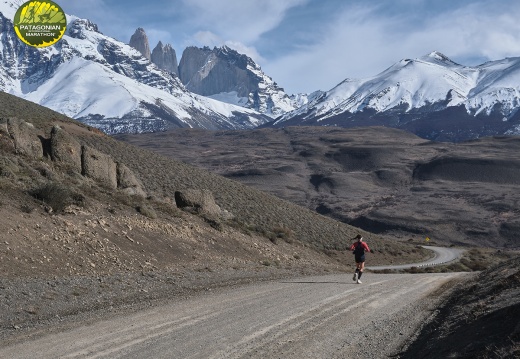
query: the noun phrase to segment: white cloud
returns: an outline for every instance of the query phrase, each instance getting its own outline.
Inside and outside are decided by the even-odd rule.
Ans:
[[[346,78],[361,78],[375,75],[402,58],[416,58],[435,50],[442,52],[455,60],[468,65],[474,64],[465,63],[468,59],[483,58],[490,60],[499,59],[510,56],[520,56],[520,24],[517,20],[520,16],[520,6],[512,7],[502,2],[503,6],[478,2],[447,12],[443,12],[427,18],[420,24],[404,13],[390,16],[375,7],[348,7],[322,30],[322,39],[310,46],[302,47],[297,51],[284,56],[263,66],[264,70],[289,92],[323,90],[328,90]]]
[[[199,31],[193,35],[193,39],[196,41],[197,45],[202,46],[214,47],[215,46],[219,47],[223,45],[224,41],[222,38],[210,31]]]
[[[266,60],[260,55],[255,47],[250,47],[240,42],[230,40],[226,41],[217,35],[209,31],[198,31],[194,36],[198,46],[219,47],[225,45],[230,48],[235,50],[241,54],[244,54],[252,58],[257,64]]]
[[[161,29],[151,28],[146,28],[145,31],[149,40],[149,44],[151,51],[157,45],[160,40],[165,46],[168,42],[169,43],[175,47],[176,44],[172,44],[172,40],[170,32]]]
[[[250,43],[256,40],[264,33],[276,27],[283,19],[287,10],[295,6],[305,4],[308,0],[264,0],[260,1],[254,0],[231,0],[225,1],[203,0],[184,0],[184,5],[190,9],[190,13],[198,15],[191,19],[195,25],[205,31],[211,29],[211,32],[216,33],[221,37],[231,41],[237,41],[243,43]]]
[[[517,19],[520,17],[520,7],[494,8],[484,5],[478,6],[471,6],[453,13],[451,17],[444,19],[439,17],[438,21],[432,24],[432,34],[445,34],[445,37],[437,36],[437,42],[444,40],[444,42],[453,56],[467,57],[476,55],[480,55],[489,59],[498,59],[510,56],[520,56],[520,24]],[[450,29],[449,33],[441,30],[443,29]],[[449,40],[450,38],[455,40],[453,44]]]
[[[226,41],[224,44],[242,54],[244,54],[248,56],[255,61],[255,63],[259,64],[265,61],[265,59],[260,55],[255,47],[249,47],[239,42],[230,41]]]
[[[396,60],[389,60],[392,52],[396,51],[394,47],[395,43],[389,41],[389,31],[392,27],[395,20],[383,18],[374,19],[372,9],[351,8],[341,14],[323,30],[322,40],[312,45],[300,48],[298,52],[287,55],[273,62],[267,62],[264,68],[281,86],[285,86],[288,92],[302,91],[308,92],[320,89],[327,90],[348,77],[357,78],[375,75],[374,69],[383,70]]]

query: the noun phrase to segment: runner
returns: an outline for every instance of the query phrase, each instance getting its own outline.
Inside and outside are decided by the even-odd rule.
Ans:
[[[350,250],[355,254],[356,269],[354,274],[353,279],[357,284],[361,284],[360,278],[361,278],[364,268],[365,256],[365,252],[371,252],[367,244],[363,241],[363,237],[359,234],[353,239],[357,239],[357,241],[351,245]]]

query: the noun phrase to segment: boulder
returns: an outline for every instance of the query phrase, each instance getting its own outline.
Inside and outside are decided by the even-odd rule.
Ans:
[[[138,180],[132,171],[125,165],[121,163],[117,163],[117,187],[124,191],[126,193],[130,195],[134,195],[144,197],[146,196],[142,183]]]
[[[82,171],[82,149],[80,144],[70,135],[65,131],[56,125],[51,129],[50,150],[50,154],[53,161],[65,163],[70,165],[79,172]]]
[[[15,150],[14,140],[11,137],[8,130],[7,125],[7,119],[1,118],[0,119],[0,145],[3,150],[11,152],[14,152]]]
[[[16,118],[9,118],[7,119],[0,119],[2,130],[0,130],[5,136],[11,139],[11,144],[17,154],[22,154],[34,158],[41,158],[43,155],[43,148],[38,136],[38,132],[32,124]]]
[[[206,189],[187,189],[182,191],[175,191],[175,201],[178,208],[185,209],[193,209],[199,213],[221,216],[222,211],[216,203],[212,192]]]
[[[114,189],[118,187],[117,172],[117,165],[110,156],[85,145],[82,148],[81,164],[82,162],[82,175],[95,180],[101,182],[109,187]]]

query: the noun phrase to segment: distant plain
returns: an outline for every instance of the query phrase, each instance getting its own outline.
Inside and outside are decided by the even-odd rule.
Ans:
[[[429,141],[404,131],[380,127],[351,128],[307,127],[289,127],[282,129],[261,129],[245,131],[214,131],[183,129],[159,133],[115,136],[119,139],[205,169],[275,195],[373,233],[398,239],[423,241],[429,237],[433,242],[448,245],[470,245],[505,248],[519,248],[520,242],[517,235],[520,231],[520,137],[491,137],[456,144]]]

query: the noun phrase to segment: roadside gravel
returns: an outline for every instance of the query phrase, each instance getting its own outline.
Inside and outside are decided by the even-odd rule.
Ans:
[[[173,271],[124,272],[110,275],[7,279],[0,277],[0,348],[12,342],[54,331],[104,317],[137,311],[156,306],[173,299],[187,299],[205,292],[211,292],[220,288],[230,288],[251,283],[293,277],[297,275],[309,275],[323,272],[306,269],[295,270],[271,266],[251,265],[235,269],[212,266],[196,270],[187,268]]]

